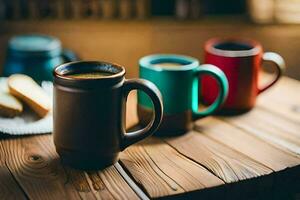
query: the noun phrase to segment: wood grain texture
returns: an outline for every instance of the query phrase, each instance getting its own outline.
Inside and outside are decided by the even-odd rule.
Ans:
[[[275,85],[258,96],[257,101],[257,106],[266,109],[271,113],[278,114],[281,116],[298,123],[300,123],[300,93],[297,91],[300,91],[300,82],[296,80],[285,77],[282,77]],[[263,74],[265,79],[271,79],[270,75]],[[300,132],[300,130],[297,131]]]
[[[209,118],[196,121],[195,127],[198,131],[217,141],[226,145],[233,149],[242,153],[270,168],[275,172],[266,177],[261,177],[258,179],[251,179],[251,181],[257,181],[254,188],[259,189],[264,188],[262,194],[269,197],[264,197],[261,199],[287,199],[292,198],[290,196],[300,191],[300,183],[299,179],[300,175],[300,159],[298,155],[289,151],[287,151],[271,144],[267,141],[258,137],[254,134],[244,130],[231,124],[229,124],[222,120],[214,118]],[[246,184],[245,189],[243,193],[248,191],[252,187]],[[271,190],[265,184],[273,186]],[[240,182],[236,183],[241,186]],[[263,183],[260,187],[259,184]]]
[[[113,166],[100,172],[87,172],[70,169],[61,165],[58,156],[55,151],[51,135],[44,135],[42,136],[38,136],[17,138],[1,141],[7,165],[12,174],[16,179],[30,199],[130,199],[139,199],[136,195],[122,178]]]
[[[43,136],[29,137],[9,139],[1,141],[5,155],[7,165],[13,175],[26,193],[30,199],[50,199],[67,198],[80,199],[77,193],[73,191],[73,188],[71,184],[66,184],[66,177],[64,174],[63,168],[59,167],[59,161],[57,156],[54,156],[54,150],[50,140],[49,135]]]
[[[223,120],[251,134],[252,134],[268,143],[275,145],[282,149],[288,150],[299,155],[300,155],[300,122],[289,120],[283,117],[267,111],[268,110],[256,108],[249,112],[239,116],[229,117],[222,117],[222,121]]]
[[[244,131],[240,129],[221,120],[211,117],[195,121],[195,129],[200,132],[213,139],[235,150],[244,154],[245,155],[275,171],[283,170],[287,168],[294,167],[300,164],[300,158],[295,154],[283,151],[264,141],[252,134]]]
[[[139,199],[138,197],[120,175],[114,166],[111,166],[101,171],[93,172],[89,172],[87,173],[88,175],[87,179],[93,192],[97,198],[98,199]]]
[[[22,189],[15,180],[13,176],[9,170],[5,163],[5,156],[3,147],[0,142],[0,199],[21,199],[19,200],[27,199],[25,195],[22,191]]]
[[[224,184],[221,180],[209,172],[202,166],[186,158],[164,142],[156,138],[150,138],[139,144],[133,146],[124,151],[121,155],[120,160],[122,164],[128,171],[134,179],[146,192],[151,198],[167,196],[171,195],[214,187]]]
[[[203,133],[192,131],[182,136],[174,138],[166,139],[166,142],[176,149],[176,150],[200,164],[204,166],[211,171],[217,176],[223,180],[227,183],[238,182],[238,181],[253,178],[272,173],[271,169],[259,163],[245,155],[238,152],[210,138],[205,136],[205,132]]]
[[[195,121],[194,131],[176,138],[150,138],[128,148],[121,154],[120,163],[131,178],[149,197],[154,198],[166,197],[201,198],[204,191],[211,191],[208,199],[220,199],[224,198],[237,199],[244,199],[246,194],[256,198],[259,193],[270,195],[271,199],[287,199],[290,192],[300,191],[300,157],[298,152],[300,136],[300,127],[297,110],[290,109],[299,104],[299,95],[292,91],[299,88],[297,82],[283,78],[285,86],[281,83],[260,96],[258,102],[258,106],[249,112],[242,115],[231,117],[209,117]],[[120,174],[117,168],[113,166],[101,171],[91,171],[87,172],[75,170],[61,165],[58,156],[55,151],[51,135],[34,136],[4,139],[0,141],[0,199],[122,199],[140,199]],[[126,128],[133,127],[137,123],[136,108],[136,94],[134,91],[128,98]],[[221,198],[211,198],[217,193]],[[281,105],[277,112],[275,107]],[[288,98],[284,99],[281,94]],[[272,103],[267,103],[273,99]],[[288,87],[291,91],[287,92]],[[217,189],[222,188],[221,192]]]

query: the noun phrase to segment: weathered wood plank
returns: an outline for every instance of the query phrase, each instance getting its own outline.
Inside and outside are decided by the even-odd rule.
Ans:
[[[42,136],[23,137],[21,138],[9,139],[1,141],[5,157],[5,161],[9,169],[30,199],[125,199],[139,199],[113,166],[100,172],[92,172],[88,173],[71,169],[61,166],[58,156],[55,151],[51,135],[44,135]]]
[[[249,191],[249,186],[252,187],[252,191],[260,191],[263,195],[263,190],[268,189],[274,184],[273,179],[262,175],[270,174],[272,170],[279,171],[299,165],[299,161],[296,156],[287,152],[283,152],[279,149],[261,140],[254,136],[249,135],[248,133],[220,120],[214,121],[210,124],[208,136],[206,130],[206,126],[202,127],[202,123],[200,119],[197,127],[196,124],[196,129],[201,129],[203,134],[193,133],[197,137],[191,137],[188,143],[185,137],[190,137],[189,135],[184,135],[182,140],[176,140],[179,138],[167,139],[165,141],[178,151],[189,158],[201,164],[220,177],[226,182],[236,182],[235,187]],[[258,105],[261,109],[265,109],[268,115],[276,115],[277,121],[285,124],[295,137],[298,133],[295,128],[299,125],[294,120],[298,120],[293,110],[290,110],[286,112],[271,112],[275,108],[271,106],[265,106],[265,107]],[[237,183],[238,178],[249,180],[252,176],[254,177],[263,176],[258,179],[251,179],[250,184],[246,182]],[[213,167],[222,169],[223,166],[230,174],[218,173],[217,170],[213,171]],[[243,174],[235,173],[237,166],[244,168],[247,175]],[[277,176],[279,182],[288,176],[291,181],[291,176],[289,176],[290,170],[289,173],[284,176]],[[216,165],[210,165],[206,159],[210,160],[217,159]],[[217,125],[218,129],[213,129],[213,135],[211,130],[215,121],[216,124],[221,123],[221,125]],[[226,134],[225,143],[222,138],[222,134]],[[287,109],[286,103],[282,103],[285,109]],[[238,190],[227,190],[231,193]],[[215,133],[215,131],[220,131],[220,133]],[[235,197],[239,200],[239,195]],[[219,155],[225,155],[220,158]],[[221,128],[224,123],[225,127]],[[265,99],[262,95],[261,99]],[[144,183],[139,182],[143,186]],[[217,165],[223,163],[223,165]],[[272,178],[274,175],[272,172]],[[295,183],[295,181],[290,182]]]
[[[279,148],[290,151],[299,155],[300,155],[300,121],[298,122],[291,120],[285,118],[277,114],[271,113],[264,109],[255,108],[247,113],[239,116],[227,117],[222,117],[221,119],[251,134],[252,134],[268,143],[275,145]]]
[[[238,152],[210,138],[205,136],[205,133],[203,134],[193,131],[192,131],[182,136],[173,138],[165,139],[165,141],[178,151],[188,157],[209,169],[211,171],[217,176],[223,180],[227,183],[236,182],[272,173],[271,169],[259,163],[245,155]]]
[[[213,188],[220,186],[224,186],[224,182],[231,183],[268,174],[273,170],[279,173],[277,181],[288,181],[283,177],[289,177],[290,182],[294,184],[291,171],[282,173],[283,169],[292,168],[300,165],[300,158],[294,153],[298,153],[300,136],[297,109],[288,109],[298,107],[298,94],[284,93],[292,98],[283,101],[280,92],[287,87],[278,89],[275,96],[267,93],[258,99],[258,107],[243,115],[218,119],[212,117],[200,120],[194,124],[198,132],[192,132],[181,137],[165,139],[166,143],[160,139],[153,138],[128,148],[121,156],[121,163],[135,180],[151,198],[176,195],[194,191],[208,191],[202,189]],[[89,199],[138,199],[138,197],[120,175],[114,166],[108,168],[100,172],[84,172],[62,167],[53,145],[51,135],[30,137],[13,138],[0,141],[0,197],[4,194],[9,195],[13,192],[17,199],[23,199],[27,197],[21,192],[23,190],[30,199],[52,199],[56,198]],[[136,94],[132,93],[128,99],[127,118],[126,127],[131,127],[137,123],[136,108]],[[238,183],[240,188],[247,189],[248,185],[243,181]],[[2,177],[10,177],[4,181],[6,185],[2,185]],[[280,105],[283,110],[276,111],[275,107]],[[298,88],[297,83],[288,88]],[[268,102],[275,98],[274,104]],[[299,166],[294,174],[298,175]],[[220,179],[212,174],[217,174]],[[18,186],[15,179],[22,189]],[[265,101],[262,105],[261,101]]]
[[[195,128],[202,133],[215,140],[228,146],[233,149],[242,153],[257,161],[274,170],[275,172],[271,174],[272,187],[272,191],[270,199],[275,199],[280,195],[289,196],[300,190],[299,186],[300,182],[299,180],[300,172],[300,157],[296,154],[289,151],[284,151],[272,145],[266,141],[259,138],[255,135],[248,132],[238,127],[236,127],[221,120],[214,118],[206,118],[208,119],[198,120],[195,124]],[[264,176],[259,179],[263,181],[258,181],[257,184],[262,182],[267,179]],[[241,182],[237,182],[236,185],[241,185]],[[246,191],[248,191],[249,187],[245,187]]]
[[[67,183],[63,170],[59,165],[59,162],[53,151],[49,146],[52,147],[50,139],[48,134],[43,136],[28,137],[8,139],[1,142],[3,146],[4,154],[6,158],[5,161],[9,169],[30,199],[52,199],[67,198],[80,199],[77,193],[73,191],[73,187]]]
[[[300,164],[300,158],[295,154],[283,151],[247,132],[216,118],[211,117],[202,119],[195,122],[195,129],[200,132],[213,139],[228,146],[233,149],[244,154],[253,159],[276,171],[283,170],[287,168],[296,166]]]
[[[272,87],[266,91],[261,94],[257,99],[257,105],[258,107],[262,107],[266,109],[270,112],[273,113],[277,113],[287,118],[297,122],[300,123],[300,82],[291,78],[283,77]],[[268,78],[271,76],[264,74],[264,77]]]
[[[4,152],[3,147],[0,142],[0,199],[18,199],[23,200],[21,199],[26,199],[26,197],[22,190],[15,180],[7,167],[5,163],[5,156]]]
[[[224,184],[221,180],[209,172],[202,166],[188,159],[179,153],[167,144],[159,139],[155,138],[150,138],[145,141],[129,148],[121,154],[120,161],[125,168],[127,169],[134,179],[146,192],[151,198],[167,196],[187,192],[218,186]]]

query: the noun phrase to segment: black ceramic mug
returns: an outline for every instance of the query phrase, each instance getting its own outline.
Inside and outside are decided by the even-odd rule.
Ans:
[[[125,69],[119,65],[105,62],[89,61],[82,61],[63,64],[54,69],[54,103],[53,112],[54,128],[53,132],[56,149],[63,163],[75,168],[86,169],[100,169],[115,163],[118,159],[118,154],[127,147],[153,134],[160,124],[163,110],[161,96],[160,92],[154,84],[146,80],[140,79],[125,79]],[[143,129],[127,133],[126,134],[125,127],[126,100],[130,91],[137,89],[144,91],[152,100],[154,107],[154,113],[151,122]]]

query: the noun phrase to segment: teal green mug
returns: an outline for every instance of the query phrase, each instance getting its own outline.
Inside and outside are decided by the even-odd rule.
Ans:
[[[184,133],[192,128],[192,119],[203,117],[213,114],[222,105],[226,98],[228,93],[228,82],[224,73],[219,69],[213,65],[207,64],[200,65],[198,60],[188,56],[168,54],[158,54],[156,55],[151,55],[141,58],[139,62],[140,71],[139,72],[140,78],[146,79],[154,83],[158,87],[162,94],[164,110],[162,123],[156,134],[161,136],[176,135]],[[213,103],[203,111],[198,111],[198,106],[199,102],[198,97],[198,80],[200,75],[209,75],[218,81],[219,89],[219,94]],[[152,113],[152,104],[147,95],[139,91],[138,94],[138,116],[141,125],[147,125],[151,121]]]
[[[5,62],[4,67],[4,76],[9,76],[16,73],[20,73],[25,74],[40,82],[44,80],[48,80],[52,81],[52,72],[55,66],[68,62],[79,60],[78,56],[71,50],[63,49],[61,43],[59,39],[51,36],[38,34],[25,34],[15,36],[9,40],[7,49]]]

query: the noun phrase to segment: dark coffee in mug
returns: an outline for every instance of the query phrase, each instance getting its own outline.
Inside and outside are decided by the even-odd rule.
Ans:
[[[243,51],[250,50],[254,48],[252,45],[244,43],[240,42],[242,43],[232,42],[226,42],[218,44],[217,44],[214,46],[215,48],[220,50],[235,51]]]
[[[61,65],[55,68],[54,73],[54,92],[53,121],[54,125],[53,132],[54,142],[56,149],[63,163],[75,168],[86,169],[99,169],[114,164],[118,159],[118,154],[127,147],[149,136],[154,133],[160,124],[162,116],[162,105],[161,94],[155,85],[149,81],[141,79],[125,79],[125,71],[124,67],[114,64],[100,61],[82,61],[80,62],[73,62]],[[137,89],[142,90],[149,96],[153,103],[154,107],[154,113],[151,121],[145,128],[128,133],[125,130],[125,114],[127,97],[130,91]],[[70,74],[78,74],[76,78],[69,77]]]
[[[113,73],[101,71],[96,71],[92,72],[87,72],[77,73],[66,75],[66,77],[72,78],[89,79],[95,79],[109,76],[113,75]]]

